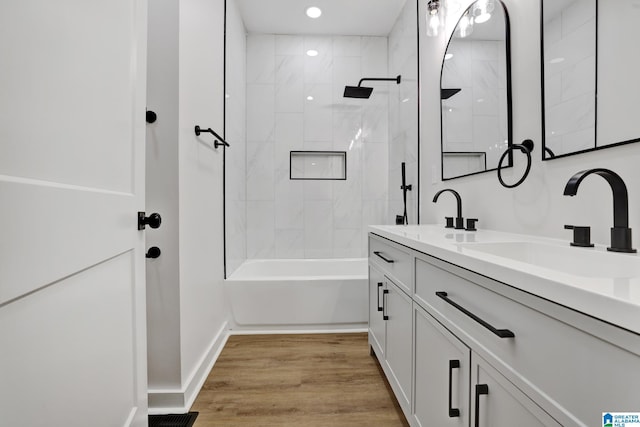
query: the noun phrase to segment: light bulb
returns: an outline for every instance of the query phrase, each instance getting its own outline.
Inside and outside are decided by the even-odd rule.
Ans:
[[[320,8],[313,6],[306,9],[306,15],[311,18],[314,19],[315,19],[321,16],[322,12]]]

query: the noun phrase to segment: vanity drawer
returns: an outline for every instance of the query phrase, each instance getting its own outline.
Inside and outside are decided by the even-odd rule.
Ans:
[[[413,258],[409,251],[403,249],[400,245],[389,242],[381,238],[369,235],[369,261],[374,264],[395,282],[399,287],[409,295],[413,295]]]
[[[416,284],[415,301],[438,319],[461,340],[504,372],[509,372],[510,380],[536,401],[563,426],[588,426],[599,425],[603,411],[638,411],[640,403],[636,387],[640,382],[640,336],[589,317],[426,255],[416,258]],[[570,317],[573,326],[566,323]],[[612,343],[624,343],[624,347]]]

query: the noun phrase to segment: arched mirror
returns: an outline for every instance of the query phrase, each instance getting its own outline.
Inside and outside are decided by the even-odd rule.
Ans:
[[[445,180],[495,170],[502,154],[512,141],[509,21],[506,9],[500,0],[477,0],[463,12],[449,41],[443,63],[441,75],[441,143],[442,179]]]

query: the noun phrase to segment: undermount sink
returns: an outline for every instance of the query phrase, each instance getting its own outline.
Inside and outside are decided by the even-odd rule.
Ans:
[[[527,242],[519,241],[513,242],[461,243],[457,245],[461,249],[504,258],[572,275],[593,278],[628,278],[640,276],[640,257],[606,252],[589,248],[566,247],[536,242]]]

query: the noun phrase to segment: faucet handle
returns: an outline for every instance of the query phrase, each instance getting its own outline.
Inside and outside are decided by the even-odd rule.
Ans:
[[[452,217],[445,217],[446,223],[445,228],[454,228],[454,218]]]
[[[590,226],[583,226],[565,225],[564,228],[569,230],[573,230],[573,242],[570,243],[571,246],[586,247],[592,247],[595,245],[590,242]]]
[[[468,231],[476,231],[476,227],[475,226],[478,221],[478,219],[476,218],[467,218],[466,221],[466,226],[465,230]]]

